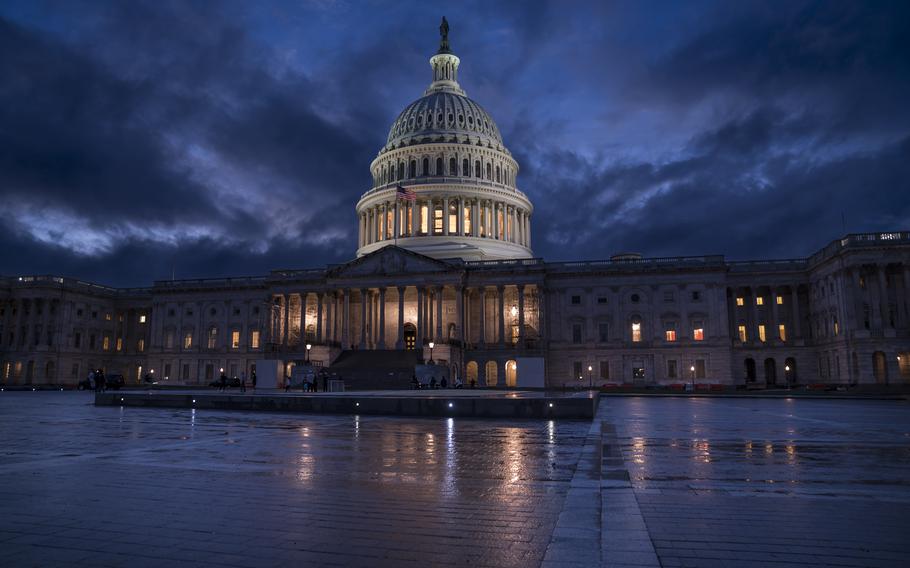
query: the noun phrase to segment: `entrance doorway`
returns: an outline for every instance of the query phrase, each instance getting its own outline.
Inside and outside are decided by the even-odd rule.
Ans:
[[[776,364],[774,358],[766,358],[764,362],[765,372],[766,386],[776,386]]]
[[[413,324],[407,323],[404,327],[403,335],[405,344],[405,349],[410,350],[414,350],[416,347],[416,328]]]
[[[785,378],[788,385],[793,385],[797,383],[797,372],[796,361],[793,357],[785,359]]]
[[[506,385],[508,387],[517,387],[517,362],[514,360],[510,360],[506,362],[505,368],[506,374],[505,373]]]
[[[888,382],[886,357],[884,353],[885,352],[877,351],[873,353],[873,373],[877,384],[887,384]]]

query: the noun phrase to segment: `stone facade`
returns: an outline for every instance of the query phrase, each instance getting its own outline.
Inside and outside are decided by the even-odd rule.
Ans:
[[[298,364],[329,366],[344,352],[415,349],[456,376],[483,386],[522,386],[520,359],[543,360],[547,386],[617,383],[688,383],[761,386],[810,383],[891,383],[910,380],[910,231],[846,235],[805,260],[728,262],[721,255],[650,259],[628,254],[593,262],[544,262],[531,251],[531,202],[515,183],[519,166],[508,151],[491,116],[467,96],[456,81],[459,62],[445,40],[430,62],[434,79],[427,91],[399,115],[371,168],[373,185],[357,203],[358,233],[357,258],[345,264],[306,270],[274,271],[263,277],[160,281],[147,288],[118,289],[56,276],[0,277],[0,381],[6,384],[75,383],[95,367],[124,374],[128,383],[138,383],[147,372],[161,382],[205,385],[220,374],[248,375],[260,359],[283,360],[286,374]]]

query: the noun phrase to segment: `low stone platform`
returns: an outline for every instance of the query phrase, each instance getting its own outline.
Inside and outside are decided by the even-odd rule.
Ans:
[[[500,418],[527,419],[592,419],[596,412],[599,397],[586,392],[569,394],[525,391],[483,391],[450,389],[433,391],[359,391],[340,393],[287,393],[280,391],[229,393],[206,391],[150,391],[136,392],[111,391],[95,394],[95,405],[164,408],[184,408],[230,410],[402,416]]]

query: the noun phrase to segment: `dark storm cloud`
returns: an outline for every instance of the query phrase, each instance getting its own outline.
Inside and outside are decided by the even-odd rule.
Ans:
[[[408,5],[245,3],[225,2],[21,3],[0,8],[0,193],[8,221],[0,230],[0,273],[53,272],[119,284],[144,285],[157,278],[265,273],[269,268],[317,266],[350,259],[356,244],[354,204],[370,183],[368,167],[397,112],[425,89],[441,8],[425,2]],[[723,253],[733,258],[805,256],[841,232],[842,212],[849,230],[907,229],[910,224],[910,110],[910,10],[904,2],[703,3],[588,4],[470,2],[445,8],[466,91],[496,117],[506,143],[521,164],[519,185],[535,202],[534,253],[548,259],[601,258],[623,249],[652,255]]]

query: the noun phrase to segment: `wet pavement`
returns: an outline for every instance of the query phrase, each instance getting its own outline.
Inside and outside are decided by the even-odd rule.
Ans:
[[[502,421],[339,416],[93,407],[91,393],[25,392],[0,395],[0,566],[343,566],[536,566],[542,560],[591,423],[584,421]]]
[[[0,401],[0,566],[536,566],[557,567],[580,566],[909,566],[910,555],[910,403],[890,401],[643,398],[604,398],[595,421],[500,420],[372,417],[104,407],[93,407],[90,392],[5,392]]]
[[[910,403],[887,401],[774,400],[683,398],[607,398],[601,401],[600,416],[616,429],[613,442],[619,444],[642,515],[662,566],[910,566]]]

